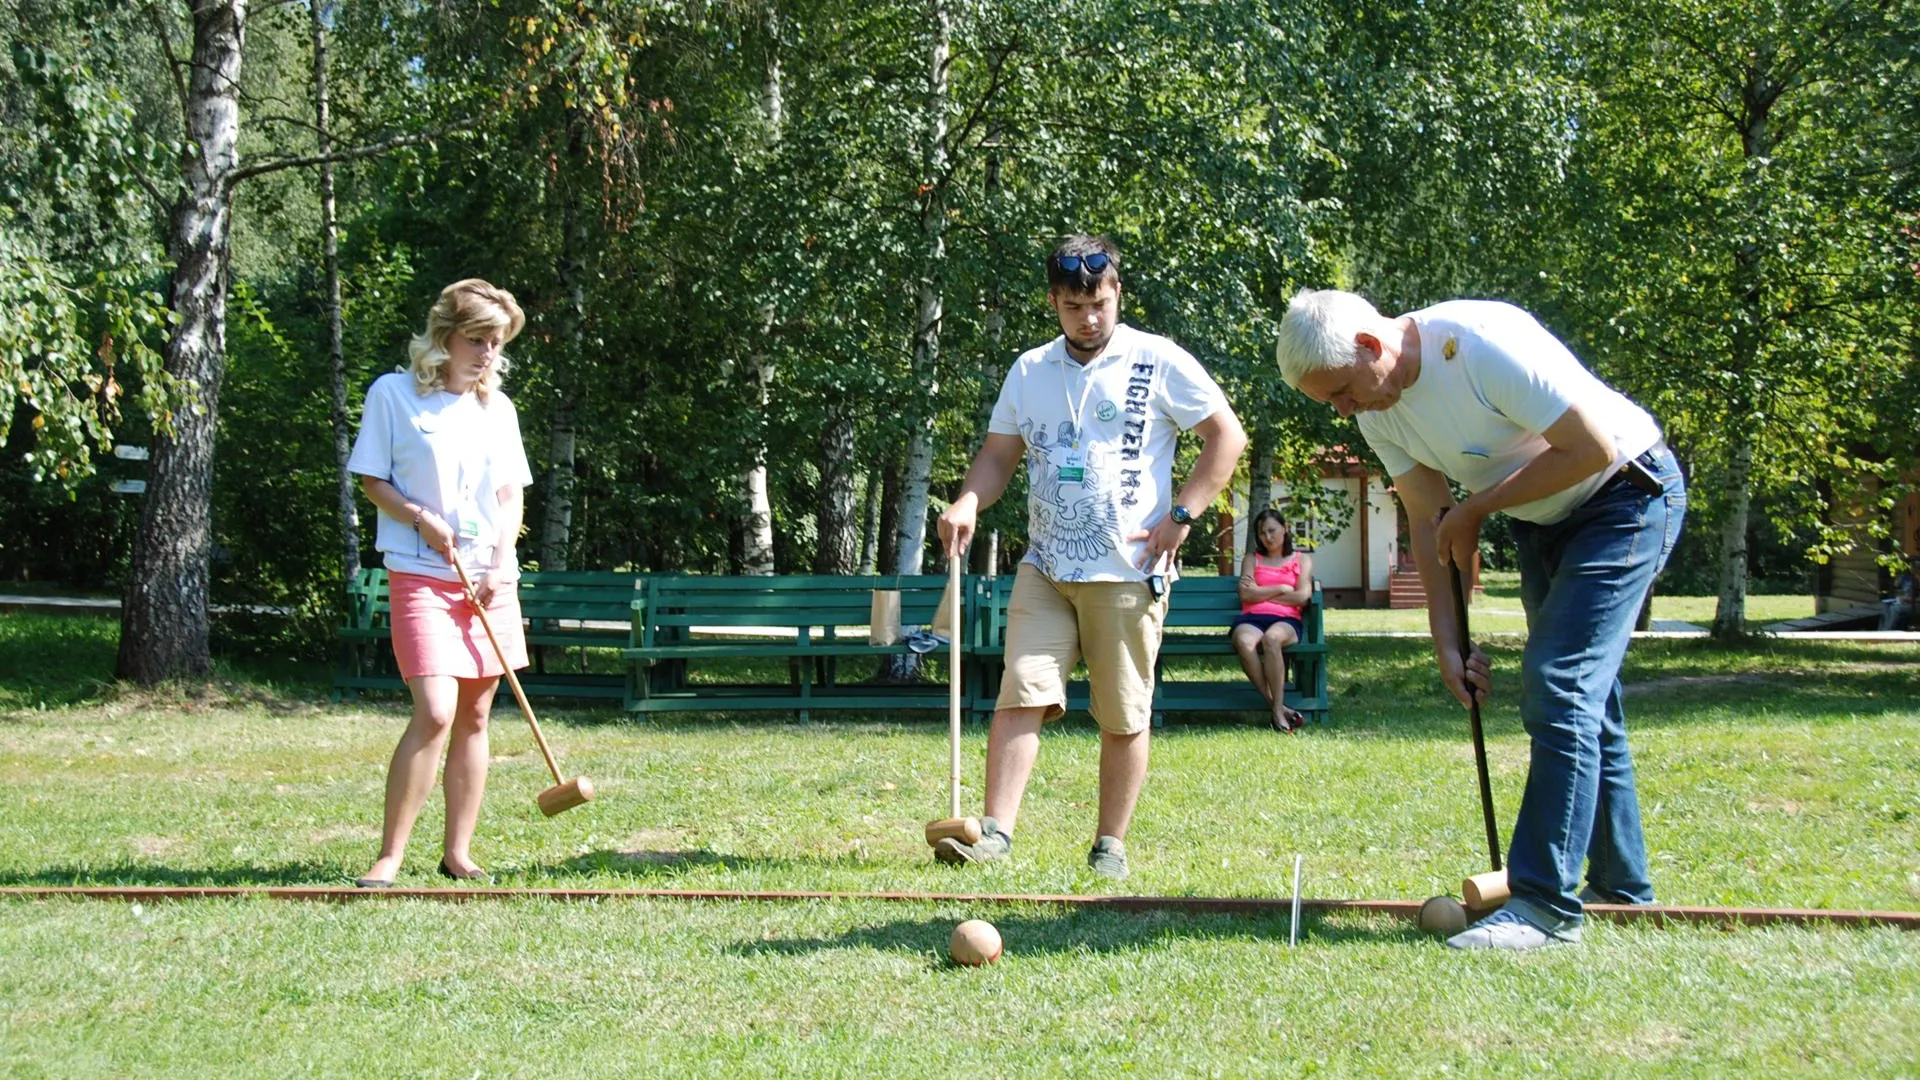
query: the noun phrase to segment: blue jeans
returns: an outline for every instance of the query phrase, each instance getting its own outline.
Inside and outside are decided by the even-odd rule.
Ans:
[[[1531,759],[1524,796],[1509,848],[1507,868],[1515,912],[1549,931],[1579,924],[1583,914],[1578,892],[1583,861],[1587,864],[1587,881],[1601,894],[1623,902],[1650,903],[1653,899],[1618,677],[1638,614],[1653,581],[1674,549],[1686,510],[1685,485],[1673,455],[1662,446],[1640,458],[1660,481],[1665,494],[1655,497],[1624,481],[1597,492],[1563,520],[1550,525],[1513,521],[1529,635],[1524,652],[1520,712],[1531,741]]]

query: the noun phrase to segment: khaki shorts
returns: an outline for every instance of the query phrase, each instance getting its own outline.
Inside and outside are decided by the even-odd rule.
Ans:
[[[1046,722],[1064,715],[1068,678],[1083,655],[1089,672],[1090,711],[1104,732],[1132,735],[1147,730],[1151,723],[1154,668],[1167,606],[1165,598],[1153,599],[1145,582],[1052,582],[1030,564],[1019,565],[1009,607],[1005,669],[996,708],[1046,707]]]

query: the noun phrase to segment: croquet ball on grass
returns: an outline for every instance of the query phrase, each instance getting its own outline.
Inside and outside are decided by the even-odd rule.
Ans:
[[[992,963],[1001,957],[1003,946],[1001,935],[993,925],[983,920],[973,919],[960,923],[953,932],[949,944],[950,956],[955,963],[968,966],[980,966]]]
[[[1450,936],[1464,930],[1467,924],[1467,913],[1462,904],[1451,896],[1440,895],[1431,897],[1422,904],[1418,918],[1420,928],[1425,931]]]

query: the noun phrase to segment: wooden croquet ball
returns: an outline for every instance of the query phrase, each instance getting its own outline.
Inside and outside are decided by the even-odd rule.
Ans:
[[[1003,945],[1001,935],[993,925],[983,920],[974,919],[963,922],[956,927],[951,937],[949,949],[951,958],[958,964],[970,966],[981,966],[995,961],[1002,955]]]
[[[1441,895],[1429,898],[1421,906],[1418,919],[1420,928],[1425,931],[1450,936],[1464,930],[1467,924],[1467,914],[1462,904],[1450,896]]]

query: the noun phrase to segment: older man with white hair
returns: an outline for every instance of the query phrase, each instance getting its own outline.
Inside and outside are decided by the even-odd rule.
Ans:
[[[1528,778],[1506,863],[1512,897],[1502,908],[1447,941],[1454,948],[1528,949],[1579,939],[1585,902],[1651,903],[1653,899],[1618,677],[1638,611],[1678,537],[1686,506],[1685,483],[1653,417],[1596,377],[1529,313],[1506,303],[1460,299],[1389,318],[1355,293],[1326,290],[1299,292],[1281,322],[1276,358],[1288,385],[1351,416],[1385,466],[1406,508],[1442,681],[1464,705],[1485,700],[1491,686],[1488,661],[1477,649],[1463,663],[1448,574],[1472,564],[1484,518],[1499,510],[1512,518],[1529,633],[1523,660],[1520,711],[1533,746]],[[1471,493],[1456,504],[1448,479]]]

